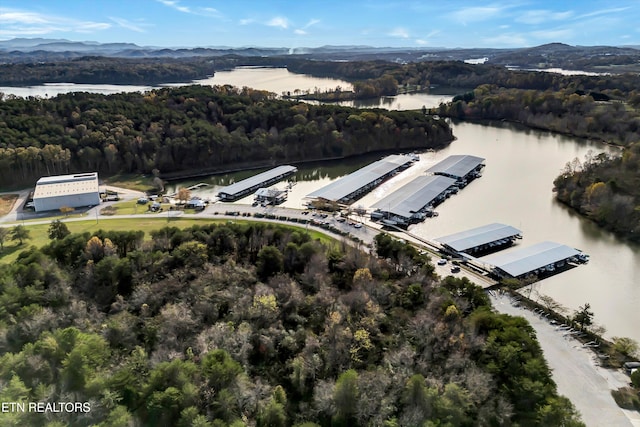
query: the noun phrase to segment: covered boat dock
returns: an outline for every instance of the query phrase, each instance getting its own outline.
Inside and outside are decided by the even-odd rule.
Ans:
[[[520,279],[529,276],[538,276],[542,274],[549,274],[560,268],[566,267],[569,262],[578,262],[579,257],[583,254],[578,250],[565,245],[549,241],[545,241],[528,247],[520,248],[504,253],[499,253],[480,258],[477,260],[484,264],[493,266],[492,273],[500,277],[516,278]]]
[[[454,185],[455,181],[454,179],[442,176],[419,176],[407,184],[376,203],[371,207],[375,209],[371,214],[372,220],[391,220],[402,226],[421,221],[428,216],[433,215],[432,208],[443,201],[447,196],[450,187]]]
[[[484,166],[485,159],[480,157],[469,155],[451,155],[425,171],[429,174],[446,176],[455,179],[458,186],[462,188],[467,185],[467,183],[481,175],[481,171]]]
[[[512,244],[517,239],[522,238],[522,232],[514,227],[499,223],[493,223],[434,239],[442,245],[443,251],[456,255],[463,253],[474,255],[485,253],[501,249]]]
[[[327,202],[347,205],[352,203],[363,196],[391,176],[407,168],[419,159],[416,155],[391,155],[366,166],[323,187],[307,195],[307,198],[321,202]]]
[[[223,201],[234,201],[247,195],[262,187],[266,187],[283,179],[297,172],[297,168],[289,165],[282,165],[230,185],[219,190],[218,197]]]

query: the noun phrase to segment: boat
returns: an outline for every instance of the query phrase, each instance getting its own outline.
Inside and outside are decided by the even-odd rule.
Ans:
[[[588,255],[584,253],[578,253],[580,254],[576,255],[577,260],[582,263],[587,263],[589,260],[589,255]]]

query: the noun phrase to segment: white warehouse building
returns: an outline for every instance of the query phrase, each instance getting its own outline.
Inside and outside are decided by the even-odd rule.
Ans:
[[[98,174],[95,172],[89,173],[43,177],[37,181],[33,196],[34,207],[36,212],[58,210],[62,207],[69,207],[73,208],[87,206],[92,206],[100,204],[100,199],[98,179]]]

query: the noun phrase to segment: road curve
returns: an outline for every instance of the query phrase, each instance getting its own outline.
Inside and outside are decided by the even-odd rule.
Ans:
[[[493,307],[499,312],[526,318],[535,329],[546,360],[551,368],[553,378],[557,385],[559,394],[563,395],[570,399],[582,416],[583,420],[588,427],[640,427],[640,413],[620,409],[611,396],[610,391],[626,385],[629,380],[624,373],[600,368],[593,359],[594,354],[591,350],[583,348],[580,343],[570,337],[566,337],[552,325],[541,319],[528,310],[513,306],[508,296],[491,295]],[[155,217],[159,219],[173,217],[222,219],[277,222],[312,228],[338,240],[353,242],[322,227],[269,219],[242,216],[242,213],[254,213],[259,212],[288,217],[310,219],[308,215],[303,215],[301,210],[286,208],[262,208],[244,205],[215,203],[199,214],[185,214],[181,212],[171,211],[164,213],[148,213],[133,215],[102,216],[96,211],[105,205],[95,207],[86,212],[86,216],[79,218],[70,218],[63,221],[85,221],[94,219],[98,221],[122,218],[146,218]],[[346,223],[340,223],[330,216],[326,221],[333,226],[361,239],[363,244],[372,247],[374,237],[380,230],[365,225],[361,228],[355,228]],[[451,275],[449,263],[444,266],[435,265],[437,273],[442,276]],[[452,274],[459,277],[465,276],[476,284],[479,278],[463,269],[460,273]],[[50,218],[39,221],[29,221],[29,224],[43,224],[50,223]],[[239,215],[227,215],[223,212],[239,212]],[[486,288],[486,282],[479,285]],[[9,226],[14,224],[3,224]]]
[[[516,316],[524,317],[534,328],[545,357],[552,371],[552,376],[557,385],[558,393],[569,398],[582,416],[583,422],[589,427],[640,427],[640,413],[621,409],[615,402],[610,392],[621,387],[628,385],[629,379],[623,372],[602,368],[598,366],[596,354],[590,349],[583,347],[581,343],[570,336],[559,330],[545,319],[539,317],[529,310],[512,304],[510,296],[491,293],[492,304],[498,312]]]

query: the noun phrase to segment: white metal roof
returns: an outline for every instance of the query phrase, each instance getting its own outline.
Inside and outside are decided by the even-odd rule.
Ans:
[[[458,252],[463,252],[472,248],[521,234],[521,231],[511,226],[498,223],[493,223],[487,225],[463,231],[449,235],[437,238],[435,240],[450,247]]]
[[[565,245],[549,241],[545,241],[528,247],[520,248],[504,253],[499,253],[480,258],[481,262],[495,266],[507,273],[513,277],[517,277],[554,263],[576,256],[581,252],[578,250]]]
[[[259,188],[254,194],[255,196],[266,197],[277,197],[285,193],[286,193],[286,191],[275,189],[263,188]]]
[[[37,199],[60,196],[75,195],[90,193],[99,193],[98,174],[95,172],[89,173],[51,176],[47,177],[42,177],[37,181],[33,196],[33,199]]]
[[[307,195],[310,198],[320,198],[332,201],[338,201],[344,198],[405,164],[412,162],[414,159],[409,155],[391,155],[366,166],[323,187]]]
[[[372,207],[376,209],[406,218],[410,218],[415,213],[419,211],[429,204],[443,192],[455,183],[454,179],[442,176],[419,176],[410,182],[373,205]]]
[[[479,166],[486,159],[470,155],[452,155],[428,169],[426,173],[441,174],[462,178]]]
[[[219,193],[223,194],[227,194],[232,196],[243,192],[253,187],[272,180],[279,176],[293,173],[297,171],[296,167],[288,165],[283,165],[253,176],[240,181],[225,187],[219,190]]]

